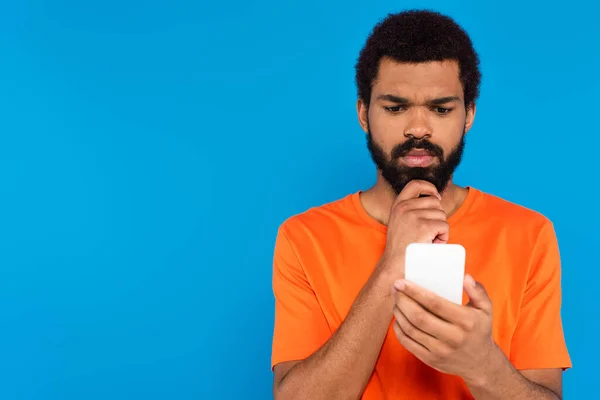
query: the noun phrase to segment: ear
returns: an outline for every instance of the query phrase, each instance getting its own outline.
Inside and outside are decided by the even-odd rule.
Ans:
[[[465,128],[465,134],[470,130],[474,122],[476,111],[476,105],[474,101],[467,109],[466,115]]]
[[[368,107],[365,102],[361,99],[357,99],[357,111],[359,123],[361,127],[365,133],[368,133]]]

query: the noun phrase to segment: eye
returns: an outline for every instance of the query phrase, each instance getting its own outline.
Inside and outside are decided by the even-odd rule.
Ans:
[[[453,109],[453,108],[435,107],[434,110],[437,114],[441,115],[445,115],[450,113]]]
[[[406,106],[402,106],[398,105],[399,106],[388,106],[384,107],[386,110],[392,113],[398,113],[402,111],[406,110]]]

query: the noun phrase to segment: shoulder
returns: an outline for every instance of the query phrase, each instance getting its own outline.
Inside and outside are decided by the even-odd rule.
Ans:
[[[476,230],[480,236],[488,239],[492,238],[496,244],[509,244],[510,251],[522,254],[533,254],[539,246],[543,247],[548,244],[554,245],[557,239],[552,221],[545,215],[540,212],[496,195],[478,191],[476,200],[471,209],[467,219],[471,218],[468,225]]]
[[[540,212],[493,194],[479,191],[479,196],[480,200],[477,205],[479,215],[485,215],[491,223],[496,224],[510,230],[524,231],[536,234],[542,230],[552,226],[551,220],[546,216]]]
[[[351,223],[356,222],[356,217],[354,211],[354,198],[357,194],[353,193],[347,195],[342,198],[317,206],[311,207],[305,211],[287,218],[279,227],[279,235],[284,235],[292,242],[303,241],[311,238],[315,239],[318,237],[327,236],[333,234],[340,229],[340,225],[346,222]]]

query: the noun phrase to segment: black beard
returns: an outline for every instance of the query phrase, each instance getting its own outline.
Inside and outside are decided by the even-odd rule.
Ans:
[[[426,139],[419,140],[412,138],[401,144],[396,145],[389,156],[384,151],[378,144],[374,142],[370,129],[367,136],[368,141],[367,145],[372,158],[377,167],[381,172],[382,176],[398,195],[409,182],[415,179],[428,181],[436,187],[439,193],[442,193],[450,181],[462,158],[465,144],[465,134],[463,133],[460,141],[456,147],[445,157],[442,148]],[[398,159],[413,149],[423,149],[428,151],[433,156],[437,157],[439,161],[438,165],[430,167],[408,167],[398,164]]]

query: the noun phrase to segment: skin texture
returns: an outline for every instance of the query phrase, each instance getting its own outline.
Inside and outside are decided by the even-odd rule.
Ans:
[[[430,182],[412,180],[398,196],[378,171],[376,184],[361,195],[362,206],[373,218],[388,226],[387,243],[383,256],[370,279],[364,286],[340,328],[324,346],[306,360],[289,361],[276,365],[274,371],[274,395],[277,400],[302,399],[356,399],[360,397],[372,372],[390,322],[394,321],[394,332],[402,345],[425,363],[440,371],[461,376],[476,399],[559,399],[562,394],[562,369],[515,370],[494,342],[491,333],[493,307],[482,285],[467,276],[465,280],[465,290],[471,301],[467,306],[455,305],[404,280],[404,255],[407,244],[414,242],[430,243],[447,241],[450,233],[446,219],[459,208],[468,192],[450,181],[441,194]],[[359,123],[365,132],[370,131],[375,142],[388,154],[398,144],[412,138],[429,140],[439,146],[448,154],[472,127],[476,110],[475,103],[466,107],[457,62],[450,61],[413,64],[399,63],[383,58],[377,78],[374,82],[369,106],[358,99],[357,108]],[[451,99],[442,103],[433,100],[442,98]],[[407,100],[398,102],[390,96]],[[418,198],[421,193],[431,197]],[[433,167],[440,161],[435,159]]]

